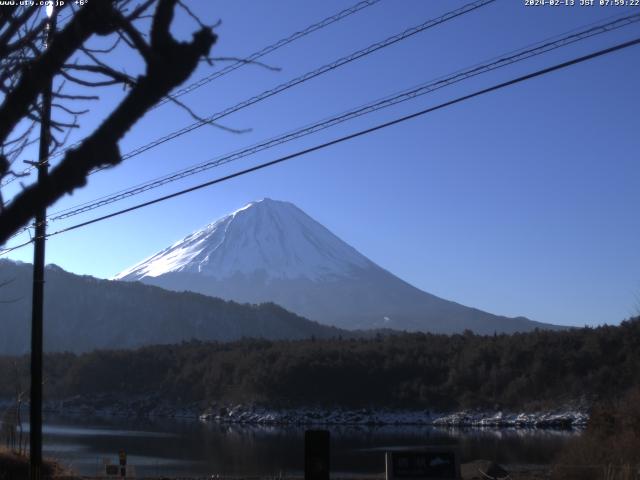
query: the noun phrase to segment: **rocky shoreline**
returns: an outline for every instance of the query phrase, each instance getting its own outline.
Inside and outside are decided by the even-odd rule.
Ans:
[[[252,405],[203,405],[199,403],[177,405],[157,396],[131,397],[125,398],[113,395],[95,395],[91,396],[78,396],[66,399],[45,401],[43,408],[45,413],[63,415],[166,418],[183,418],[223,424],[272,425],[360,425],[364,426],[407,425],[450,427],[579,429],[586,427],[588,419],[586,408],[568,407],[536,412],[511,412],[475,410],[455,412],[438,412],[427,410],[385,409],[363,408],[358,409],[337,407],[333,408],[310,407],[281,409]],[[10,402],[0,401],[0,408],[8,406]]]
[[[585,428],[589,416],[584,412],[568,411],[541,412],[529,413],[507,413],[499,412],[467,411],[445,414],[421,410],[332,409],[306,408],[279,410],[256,408],[238,405],[231,408],[222,407],[219,412],[208,410],[199,416],[200,420],[222,423],[263,424],[269,425],[280,424],[337,425],[367,425],[371,426],[392,425],[418,425],[446,427],[484,427],[507,428]]]

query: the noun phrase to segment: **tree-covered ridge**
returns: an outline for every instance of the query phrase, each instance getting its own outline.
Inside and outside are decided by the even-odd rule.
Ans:
[[[55,352],[69,351],[79,353],[108,348],[136,348],[146,345],[173,344],[193,339],[231,341],[250,336],[272,339],[330,338],[347,332],[300,317],[274,304],[247,305],[189,292],[174,292],[136,282],[117,282],[72,274],[50,264],[46,270],[44,351]],[[0,282],[3,286],[0,292],[0,353],[18,355],[29,351],[30,341],[32,265],[0,259]]]
[[[438,408],[452,409],[474,407],[505,408],[538,408],[581,399],[592,400],[615,397],[640,384],[640,317],[615,326],[575,329],[567,331],[537,331],[525,334],[480,336],[469,333],[451,336],[415,333],[380,336],[369,339],[349,339],[274,341],[248,339],[231,343],[188,342],[177,345],[145,347],[134,351],[100,351],[84,354],[50,354],[45,358],[46,394],[49,398],[106,393],[133,395],[158,394],[175,402],[253,402],[287,406],[320,404],[330,405]],[[16,366],[23,373],[28,371],[26,358],[4,357],[0,359],[0,395],[10,396]]]

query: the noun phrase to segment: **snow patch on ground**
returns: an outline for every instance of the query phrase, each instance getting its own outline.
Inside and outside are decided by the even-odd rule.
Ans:
[[[333,408],[307,407],[279,409],[253,405],[214,405],[204,408],[199,404],[175,405],[157,396],[121,397],[107,394],[88,397],[80,396],[67,399],[45,402],[45,411],[61,414],[74,414],[96,416],[151,417],[164,418],[184,417],[223,424],[272,425],[352,425],[370,426],[401,425],[432,426],[447,428],[527,428],[580,429],[585,427],[589,417],[585,412],[569,408],[536,412],[512,412],[464,411],[452,413],[442,413],[424,409],[390,409],[362,408],[358,409],[338,407]]]

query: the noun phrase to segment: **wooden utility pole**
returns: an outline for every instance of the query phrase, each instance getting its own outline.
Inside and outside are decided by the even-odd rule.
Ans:
[[[42,413],[43,369],[43,316],[44,282],[46,219],[46,206],[35,215],[35,231],[32,308],[30,409],[30,480],[40,480],[42,476]],[[43,183],[48,175],[48,162],[50,143],[50,125],[52,94],[52,78],[43,89],[41,101],[41,124],[39,144],[39,154],[37,168],[38,176],[37,183]],[[45,36],[45,49],[51,38],[55,25],[56,12],[54,6],[49,13],[49,20]]]

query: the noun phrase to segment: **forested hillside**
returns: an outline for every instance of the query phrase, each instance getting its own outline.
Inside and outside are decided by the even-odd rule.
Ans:
[[[277,341],[245,340],[232,343],[212,343],[190,342],[177,345],[145,347],[135,351],[101,351],[84,354],[49,354],[45,361],[47,398],[103,393],[134,395],[156,393],[175,402],[252,402],[291,406],[298,405],[400,406],[450,409],[472,407],[527,408],[546,407],[581,399],[591,400],[614,397],[640,383],[640,317],[618,325],[556,332],[542,331],[511,335],[478,336],[470,333],[460,335],[402,334],[365,339]],[[0,394],[5,397],[12,393],[16,369],[24,376],[28,369],[27,357],[2,357],[0,361]]]
[[[328,338],[347,333],[342,330],[310,321],[271,303],[256,305],[240,304],[189,292],[173,292],[135,282],[116,282],[72,274],[50,264],[46,269],[45,297],[44,346],[46,351],[53,352],[71,351],[78,353],[107,348],[135,348],[147,345],[170,344],[196,339],[208,341],[230,341],[249,336],[272,339]],[[32,265],[0,259],[0,354],[20,354],[30,351],[30,337]]]

